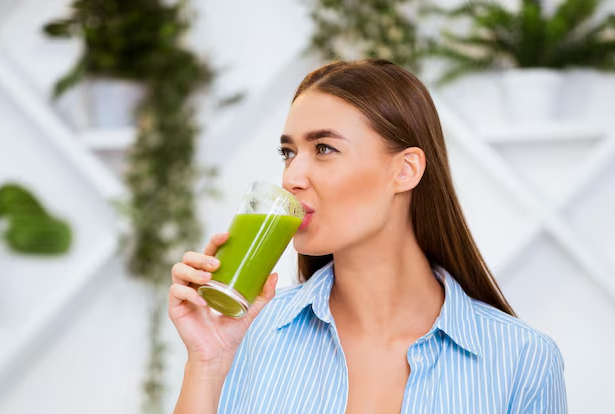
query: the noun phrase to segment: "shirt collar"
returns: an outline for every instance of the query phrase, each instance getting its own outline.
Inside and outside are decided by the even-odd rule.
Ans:
[[[320,319],[327,323],[332,321],[329,305],[329,299],[331,290],[333,283],[333,261],[332,261],[317,271],[304,283],[290,302],[283,310],[275,323],[274,327],[278,329],[292,322],[304,308],[311,304],[314,314]]]
[[[469,297],[455,279],[449,272],[439,265],[434,265],[432,268],[433,273],[443,285],[445,290],[445,301],[443,305],[439,316],[434,324],[434,328],[441,330],[454,341],[457,345],[481,358],[482,352],[478,332],[478,328],[473,303],[473,299]]]
[[[480,357],[482,352],[478,335],[477,323],[472,300],[452,276],[442,267],[438,265],[433,265],[432,270],[437,279],[443,284],[445,291],[445,300],[440,313],[431,331],[438,329],[442,331],[454,341],[460,347]],[[275,329],[279,329],[291,323],[307,305],[312,305],[312,309],[315,315],[325,323],[332,323],[332,318],[329,306],[329,300],[334,278],[333,267],[333,260],[312,275],[301,287],[297,293],[283,310],[274,325]]]

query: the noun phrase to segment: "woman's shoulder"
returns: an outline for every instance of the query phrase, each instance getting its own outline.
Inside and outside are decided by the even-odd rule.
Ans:
[[[300,295],[305,283],[299,283],[277,289],[274,297],[261,311],[254,321],[250,329],[251,330],[275,328],[277,323],[279,323],[283,315],[296,297]]]
[[[488,304],[477,300],[473,300],[473,305],[477,321],[486,347],[498,352],[511,351],[511,355],[521,360],[528,358],[542,360],[545,365],[559,365],[563,366],[563,359],[557,343],[549,333],[544,332],[521,319],[508,314]]]

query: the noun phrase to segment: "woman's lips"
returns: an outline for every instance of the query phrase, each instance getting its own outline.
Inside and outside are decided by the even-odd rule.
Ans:
[[[304,203],[301,203],[306,213],[300,226],[298,229],[299,230],[305,229],[309,224],[311,221],[312,217],[315,212],[313,208],[312,208],[308,205]]]
[[[314,212],[309,212],[311,213],[306,213],[300,226],[299,226],[298,230],[302,230],[306,228],[310,223],[314,214]]]

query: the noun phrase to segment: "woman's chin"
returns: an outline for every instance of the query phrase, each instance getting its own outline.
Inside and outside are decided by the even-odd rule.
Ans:
[[[293,246],[297,253],[302,255],[311,256],[321,256],[326,255],[331,253],[324,249],[323,250],[323,246],[317,243],[314,243],[314,241],[304,233],[297,233],[293,239]]]

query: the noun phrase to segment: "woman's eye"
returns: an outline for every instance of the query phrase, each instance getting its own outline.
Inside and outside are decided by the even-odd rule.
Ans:
[[[328,145],[324,144],[317,144],[316,147],[317,153],[320,155],[326,155],[336,151],[334,148]]]
[[[294,158],[295,154],[293,151],[287,148],[284,148],[280,147],[279,149],[278,147],[278,152],[282,157],[284,161],[288,160],[292,158]]]

